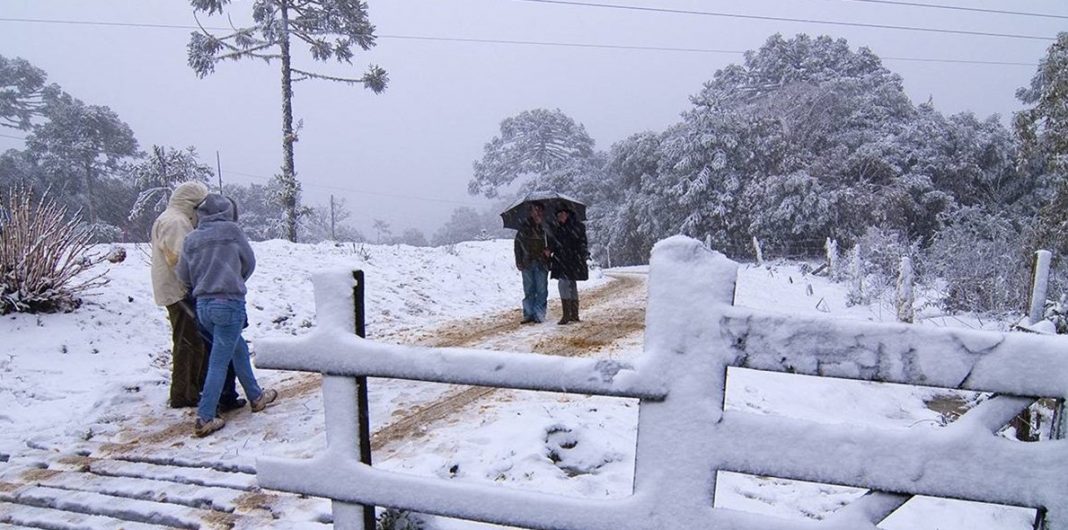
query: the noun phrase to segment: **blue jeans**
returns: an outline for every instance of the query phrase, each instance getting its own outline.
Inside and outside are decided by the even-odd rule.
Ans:
[[[198,418],[205,422],[215,417],[217,408],[228,367],[232,362],[235,373],[245,392],[247,399],[251,402],[258,400],[262,393],[253,373],[250,360],[248,347],[241,335],[246,318],[245,302],[241,300],[230,300],[203,298],[197,300],[197,320],[212,337],[212,346],[208,361],[208,370],[197,411]]]
[[[539,262],[535,262],[522,271],[524,298],[522,303],[524,320],[544,321],[546,315],[548,290],[548,270],[545,264]]]

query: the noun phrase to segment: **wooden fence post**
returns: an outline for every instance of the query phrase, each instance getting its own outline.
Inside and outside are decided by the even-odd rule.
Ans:
[[[832,281],[836,281],[840,278],[839,261],[839,254],[837,241],[827,237],[825,243],[825,248],[827,260],[828,272],[828,276]]]
[[[1049,275],[1051,256],[1051,252],[1046,250],[1038,250],[1033,257],[1031,283],[1030,289],[1031,293],[1028,315],[1028,324],[1032,325],[1044,319],[1045,304],[1047,297]]]
[[[904,256],[900,262],[896,293],[896,310],[898,321],[906,323],[914,323],[914,283],[912,263],[910,257]]]

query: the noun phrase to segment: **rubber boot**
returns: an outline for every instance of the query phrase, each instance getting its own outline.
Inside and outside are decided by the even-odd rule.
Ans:
[[[570,314],[570,320],[573,322],[581,322],[579,315],[579,301],[576,297],[576,299],[570,300],[571,313]]]
[[[557,325],[564,325],[570,323],[571,319],[570,300],[561,299],[562,316]]]

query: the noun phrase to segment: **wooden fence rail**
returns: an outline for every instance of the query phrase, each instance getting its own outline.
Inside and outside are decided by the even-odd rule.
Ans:
[[[1061,337],[927,328],[915,326],[794,317],[732,306],[737,264],[681,235],[658,243],[652,254],[644,354],[634,363],[464,349],[436,349],[376,343],[353,335],[352,273],[322,274],[315,281],[319,330],[305,337],[261,342],[256,355],[259,367],[322,372],[328,449],[310,460],[261,459],[257,467],[261,486],[335,499],[335,526],[366,530],[360,505],[391,507],[458,518],[546,530],[643,530],[663,528],[766,530],[871,528],[915,494],[1035,508],[1049,530],[1068,530],[1068,445],[1063,441],[1020,443],[993,434],[1037,397],[1064,398],[1068,384],[1068,341]],[[632,496],[620,499],[588,500],[376,470],[360,461],[356,377],[368,376],[637,398],[641,399]],[[822,425],[807,421],[723,410],[728,367],[991,392],[998,394],[944,429],[908,430]],[[872,492],[821,521],[795,521],[715,507],[714,488],[721,470],[865,488]]]

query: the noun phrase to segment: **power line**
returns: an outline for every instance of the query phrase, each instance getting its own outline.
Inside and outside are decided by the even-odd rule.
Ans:
[[[919,32],[954,34],[974,36],[1035,40],[1052,41],[1055,37],[962,30],[881,24],[835,21],[831,20],[811,19],[742,14],[710,11],[702,11],[601,3],[570,0],[512,0],[520,2],[614,9],[623,10],[718,17],[771,21],[858,27],[873,29],[882,29]]]
[[[539,41],[440,37],[397,35],[383,35],[378,38],[392,39],[439,41],[496,44],[586,48],[620,49],[631,50],[680,52],[744,55],[746,51],[740,50],[712,49],[704,48],[688,48],[599,44]],[[933,58],[880,56],[881,60],[923,62],[938,62],[947,63],[1035,67],[1039,63],[1004,61],[973,60],[963,59],[943,59]]]
[[[720,49],[626,45],[546,41],[503,39],[490,39],[404,35],[388,35],[377,35],[381,39],[473,43],[577,48],[696,53],[744,55],[745,51]],[[90,21],[39,19],[0,18],[0,22],[37,23],[98,26],[110,26],[144,28],[183,29],[200,29],[194,26]],[[913,62],[924,62],[1010,66],[1020,66],[1035,67],[1037,63],[1024,62],[929,58],[919,57],[897,57],[883,56],[882,60]],[[225,31],[231,28],[204,28]]]
[[[563,42],[516,40],[443,37],[403,35],[380,35],[379,38],[387,39],[440,41],[493,44],[526,45],[585,48],[636,50],[727,54],[740,55],[746,52],[737,50],[648,46]]]
[[[989,9],[957,6],[938,4],[929,4],[916,2],[912,2],[888,0],[840,0],[845,1],[915,7],[937,9],[973,12],[995,14],[1025,16],[1047,18],[1068,19],[1068,16],[1044,13],[1039,13]]]

